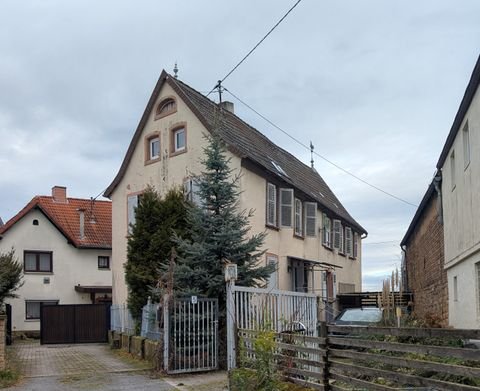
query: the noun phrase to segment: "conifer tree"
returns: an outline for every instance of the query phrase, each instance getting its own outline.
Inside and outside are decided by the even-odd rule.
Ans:
[[[5,299],[18,297],[15,293],[23,284],[22,280],[23,274],[23,268],[15,256],[14,249],[8,252],[0,252],[0,313],[2,310]]]
[[[183,238],[177,235],[175,240],[179,254],[175,272],[175,290],[181,294],[200,294],[218,298],[222,318],[226,303],[226,285],[224,279],[224,264],[226,260],[237,264],[238,272],[237,285],[253,286],[263,283],[273,271],[271,266],[261,266],[260,262],[264,251],[259,250],[266,236],[265,232],[250,234],[249,218],[253,216],[253,211],[239,210],[239,173],[235,174],[230,167],[230,160],[226,155],[225,149],[220,139],[215,136],[208,137],[209,144],[204,149],[205,157],[202,162],[204,169],[202,173],[196,180],[201,205],[189,208],[187,230],[190,238]]]
[[[148,187],[139,200],[139,204],[135,211],[135,223],[132,227],[132,233],[128,240],[127,261],[125,265],[125,277],[128,287],[128,306],[133,317],[138,323],[141,319],[142,308],[147,302],[148,297],[160,276],[162,265],[168,264],[171,250],[173,246],[172,237],[173,233],[178,235],[185,236],[186,218],[186,206],[184,200],[183,193],[177,189],[168,191],[163,199],[159,195],[154,188]]]

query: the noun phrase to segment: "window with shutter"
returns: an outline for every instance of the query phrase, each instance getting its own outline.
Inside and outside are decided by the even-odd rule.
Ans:
[[[344,228],[342,224],[340,222],[340,242],[339,253],[344,254],[345,252],[345,243]]]
[[[268,183],[267,186],[267,196],[266,215],[267,225],[273,226],[277,226],[277,190],[275,185]]]
[[[295,198],[295,225],[294,229],[295,234],[299,236],[303,236],[303,221],[302,216],[303,218],[302,207],[302,202],[298,199]]]
[[[358,257],[358,234],[355,232],[353,235],[353,257],[356,258]]]
[[[327,247],[331,248],[331,219],[325,214],[323,214],[323,225],[322,236],[323,244]]]
[[[132,234],[132,226],[135,225],[136,217],[135,218],[136,212],[136,207],[137,209],[139,203],[139,199],[141,196],[140,194],[136,194],[134,195],[129,195],[127,198],[127,212],[128,234]]]
[[[313,202],[305,202],[305,232],[306,236],[316,236],[317,231],[316,224],[316,220],[317,204]]]
[[[275,270],[271,273],[269,278],[268,279],[267,289],[278,289],[278,258],[276,255],[272,254],[267,254],[267,265],[270,266],[274,266]]]
[[[340,249],[341,243],[341,224],[340,220],[333,220],[333,247],[337,249]]]
[[[346,227],[345,230],[345,249],[346,253],[348,256],[352,256],[353,255],[352,250],[352,231],[350,227]]]
[[[283,227],[292,227],[293,223],[293,210],[294,194],[293,189],[283,189],[283,187],[280,191],[280,225]]]

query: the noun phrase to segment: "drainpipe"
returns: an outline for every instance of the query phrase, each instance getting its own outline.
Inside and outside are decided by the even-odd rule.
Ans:
[[[402,284],[404,288],[404,290],[408,290],[409,291],[408,279],[408,275],[406,265],[406,249],[407,249],[406,245],[401,245],[402,255],[401,269],[402,275]]]
[[[442,192],[441,188],[442,176],[441,171],[437,171],[432,183],[433,183],[434,186],[438,196],[437,203],[437,211],[438,219],[439,223],[443,225],[443,207]]]
[[[80,240],[83,240],[85,237],[85,210],[83,209],[78,209],[79,215],[79,228]]]

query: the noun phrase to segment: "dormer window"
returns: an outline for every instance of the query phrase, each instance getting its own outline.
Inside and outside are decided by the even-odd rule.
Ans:
[[[158,119],[164,117],[173,113],[177,111],[176,100],[172,97],[170,97],[163,100],[158,104],[155,116],[155,119]]]

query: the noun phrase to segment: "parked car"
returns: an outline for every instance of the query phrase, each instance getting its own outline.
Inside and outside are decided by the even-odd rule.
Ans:
[[[361,326],[374,325],[378,323],[382,320],[383,313],[382,309],[374,307],[367,307],[365,308],[351,308],[343,310],[331,323],[333,325],[348,325]]]

